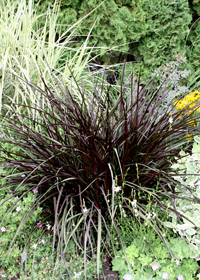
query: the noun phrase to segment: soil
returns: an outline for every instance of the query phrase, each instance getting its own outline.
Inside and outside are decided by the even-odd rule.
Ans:
[[[102,265],[103,269],[103,276],[100,277],[99,280],[119,280],[119,276],[117,272],[116,271],[112,271],[112,269],[111,258],[110,258],[106,256],[105,255],[104,260]]]

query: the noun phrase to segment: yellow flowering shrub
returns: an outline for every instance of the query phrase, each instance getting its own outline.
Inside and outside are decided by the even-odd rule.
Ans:
[[[193,110],[187,110],[189,111],[186,113],[190,114],[191,112],[197,108],[193,108],[199,103],[200,95],[200,91],[196,90],[194,90],[194,91],[188,94],[182,99],[178,101],[174,101],[175,108],[181,110],[185,108],[186,107],[193,109]],[[200,104],[197,110],[197,112],[200,112]],[[196,101],[198,102],[195,102]]]
[[[200,98],[200,91],[196,90],[193,91],[185,96],[184,98],[178,101],[174,101],[175,108],[179,110],[183,110],[185,108],[187,109],[186,113],[189,114],[190,114],[195,111],[198,112],[200,112],[200,106],[199,102]],[[191,118],[191,121],[189,122],[189,126],[194,126],[196,125],[194,119]],[[188,140],[190,140],[192,138],[192,134],[190,134],[185,138]],[[196,110],[196,105],[197,105],[199,104],[198,108]],[[188,109],[192,108],[191,109],[191,110]]]

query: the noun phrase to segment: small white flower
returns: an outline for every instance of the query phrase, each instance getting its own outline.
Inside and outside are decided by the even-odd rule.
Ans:
[[[74,272],[75,276],[74,277],[75,279],[79,277],[81,274],[81,272],[78,273]]]
[[[195,186],[194,182],[190,182],[188,183],[191,188],[195,188]]]
[[[43,244],[46,242],[43,240],[43,239],[39,242]]]
[[[173,122],[173,118],[171,116],[169,119],[169,123],[172,124]]]
[[[114,188],[114,192],[119,192],[121,189],[121,187],[119,186],[115,187]]]
[[[180,259],[182,262],[183,257],[181,255]]]
[[[87,207],[83,208],[83,212],[86,213],[88,211],[90,211],[86,208]]]
[[[133,200],[131,203],[132,207],[134,207],[134,209],[137,205],[137,200]]]
[[[175,262],[178,267],[179,264],[179,260],[176,259]]]
[[[19,205],[16,209],[17,213],[18,212],[22,209],[21,208]]]
[[[37,244],[33,244],[32,246],[35,250],[37,248]]]
[[[1,231],[4,232],[6,231],[6,228],[5,227],[1,227]]]
[[[143,239],[145,240],[146,238],[144,235]]]
[[[49,231],[51,227],[48,223],[46,226]]]
[[[156,213],[152,212],[152,218],[155,218],[156,217]]]
[[[153,214],[149,213],[147,215],[147,219],[150,219],[152,215]]]
[[[135,263],[133,261],[131,264],[133,268]]]

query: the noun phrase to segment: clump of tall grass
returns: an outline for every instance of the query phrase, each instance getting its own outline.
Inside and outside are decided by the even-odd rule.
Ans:
[[[144,220],[145,214],[145,207],[149,202],[161,208],[167,208],[161,199],[176,197],[176,183],[172,175],[168,173],[171,162],[175,162],[175,157],[179,158],[179,153],[186,142],[186,136],[189,132],[194,135],[199,133],[199,126],[190,126],[191,118],[198,120],[198,115],[185,114],[185,109],[190,110],[189,106],[175,113],[175,108],[169,109],[163,106],[163,101],[168,93],[167,86],[167,81],[157,89],[153,86],[154,79],[150,80],[144,87],[140,88],[140,80],[131,75],[129,81],[124,82],[125,65],[123,66],[121,83],[116,86],[119,96],[117,100],[112,99],[113,90],[104,83],[98,84],[93,84],[92,98],[88,100],[84,85],[76,87],[83,103],[78,102],[73,95],[73,91],[64,81],[60,72],[60,78],[49,68],[52,77],[60,93],[53,91],[43,76],[41,79],[43,86],[39,87],[30,82],[23,81],[32,92],[37,92],[48,101],[48,106],[34,108],[41,120],[36,120],[32,115],[24,117],[20,112],[12,111],[11,116],[3,114],[4,121],[1,125],[3,135],[2,144],[11,144],[20,148],[20,152],[13,152],[1,146],[1,163],[7,169],[14,168],[14,172],[10,176],[5,188],[9,187],[22,198],[28,193],[34,190],[37,195],[34,205],[29,211],[28,216],[39,206],[48,206],[54,214],[49,222],[54,223],[54,245],[57,236],[59,242],[57,252],[64,260],[63,253],[70,239],[75,233],[77,246],[84,248],[85,259],[89,247],[93,255],[93,245],[97,244],[97,255],[100,255],[102,228],[102,223],[106,229],[106,222],[111,216],[112,224],[116,227],[114,216],[117,211],[115,193],[121,194],[124,199],[120,202],[122,206],[127,206],[127,201],[136,201],[142,205],[138,213]],[[41,126],[40,132],[34,129],[35,122]],[[81,222],[83,226],[81,233],[77,231]],[[74,217],[79,219],[73,225],[72,221]],[[76,84],[76,79],[71,71],[72,78]],[[27,110],[31,108],[28,104],[24,106]],[[72,232],[66,236],[66,232]],[[106,91],[106,96],[102,96]]]
[[[3,110],[9,112],[15,102],[15,112],[21,112],[25,107],[22,110],[21,104],[26,105],[26,114],[38,119],[38,113],[30,106],[37,107],[49,106],[43,95],[38,91],[34,91],[22,80],[30,81],[44,90],[44,85],[40,79],[41,73],[49,87],[59,94],[58,86],[52,78],[49,68],[46,63],[45,58],[54,73],[57,73],[58,68],[62,73],[64,82],[72,89],[74,98],[81,102],[78,86],[84,81],[85,85],[88,80],[84,78],[87,76],[87,65],[90,60],[92,49],[86,46],[89,39],[92,28],[89,32],[87,37],[81,47],[72,49],[70,44],[73,40],[73,34],[76,29],[84,20],[84,17],[71,27],[66,27],[66,31],[61,34],[58,22],[58,11],[59,7],[58,2],[55,2],[53,9],[48,9],[45,14],[37,15],[36,12],[37,6],[35,8],[32,0],[27,1],[25,0],[17,1],[10,0],[6,1],[1,1],[0,12],[1,16],[0,21],[0,69],[1,73],[0,92],[0,112]],[[40,19],[45,17],[45,25],[40,25]],[[76,79],[76,83],[71,77],[71,71]],[[23,78],[23,80],[16,79],[16,74]],[[92,86],[88,82],[88,87]]]

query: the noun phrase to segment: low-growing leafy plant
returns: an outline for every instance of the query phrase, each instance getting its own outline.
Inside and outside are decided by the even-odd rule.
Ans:
[[[199,214],[200,204],[200,143],[200,136],[194,136],[194,140],[193,147],[190,153],[187,153],[183,151],[180,152],[181,158],[175,163],[171,166],[174,176],[177,182],[177,186],[180,186],[177,189],[177,194],[185,199],[172,201],[168,200],[166,202],[167,206],[172,207],[172,204],[174,204],[177,211],[181,213],[183,216],[178,218],[176,214],[171,212],[169,214],[171,221],[164,221],[165,226],[171,228],[176,232],[178,232],[180,236],[184,236],[191,245],[193,252],[192,256],[198,260],[200,260],[200,236],[199,232],[200,228]]]
[[[21,256],[25,246],[28,243],[30,235],[33,230],[38,234],[41,230],[37,223],[39,214],[43,211],[41,207],[37,207],[34,212],[30,213],[34,203],[34,193],[30,193],[30,192],[21,199],[11,190],[10,191],[1,189],[0,194],[1,194],[0,209],[1,220],[0,235],[0,262],[4,261],[4,267],[8,267],[7,268],[8,273],[14,275],[20,272],[20,265],[17,264],[21,262]],[[1,187],[5,185],[7,180],[2,180]],[[1,173],[5,171],[1,171]],[[29,265],[29,269],[31,268]]]
[[[68,265],[68,267],[70,274],[72,280],[79,279],[79,280],[84,279],[84,275],[85,271],[84,266],[84,254],[85,253],[81,252],[78,254],[76,253],[75,244],[76,243],[72,242],[69,245],[65,254],[66,261]],[[52,279],[59,279],[59,277],[63,280],[70,279],[67,273],[66,268],[64,262],[57,259],[51,268],[53,273],[53,275]],[[97,278],[97,267],[96,254],[94,254],[92,258],[88,257],[87,256],[86,263],[87,279],[93,280],[93,279]],[[102,264],[100,262],[100,273],[102,268]],[[36,272],[38,271],[38,267],[36,265]]]
[[[38,230],[38,234],[35,233],[29,244],[30,249],[26,258],[26,254],[27,247],[23,245],[18,255],[16,252],[16,248],[12,250],[8,257],[9,261],[4,265],[6,265],[4,271],[0,273],[3,278],[9,279],[15,276],[16,278],[21,280],[30,279],[43,279],[47,280],[54,279],[52,280],[60,279],[64,280],[69,279],[66,269],[65,265],[58,260],[60,259],[56,259],[56,255],[51,256],[52,250],[52,235],[51,233],[41,235]],[[72,240],[65,253],[65,259],[68,265],[71,277],[72,280],[77,279],[83,279],[84,275],[84,252],[78,254],[76,253],[75,244]],[[87,278],[92,280],[96,277],[97,279],[97,271],[96,267],[97,263],[94,255],[92,259],[87,256]],[[25,264],[27,267],[27,272],[25,272]],[[25,244],[25,239],[23,239],[23,240]],[[27,257],[27,265],[26,263],[26,259]],[[100,265],[100,271],[101,269],[101,263]],[[16,243],[18,246],[20,244]]]
[[[127,260],[125,256],[123,250],[119,251],[115,257],[112,262],[113,266],[112,269],[119,272],[120,276],[120,280],[125,279],[139,280],[142,279],[146,280],[151,278],[159,280],[162,279],[177,279],[177,275],[182,275],[183,279],[194,279],[197,272],[198,266],[197,262],[193,259],[190,258],[192,252],[188,244],[184,240],[179,238],[175,238],[168,236],[169,240],[170,241],[166,241],[169,247],[173,254],[171,255],[165,246],[163,242],[161,242],[160,238],[156,237],[155,232],[151,228],[146,229],[146,231],[143,227],[143,234],[138,236],[134,238],[131,245],[125,248],[126,255],[127,255]],[[128,260],[129,265],[128,266],[127,261]]]
[[[188,92],[189,92],[192,87],[192,86],[188,81],[189,77],[188,77],[191,71],[187,69],[187,59],[180,53],[178,54],[173,56],[174,60],[174,61],[167,62],[161,69],[160,71],[157,70],[153,75],[157,74],[156,75],[158,80],[158,85],[162,84],[165,80],[166,78],[169,79],[169,93],[166,97],[165,104],[167,106],[172,105],[173,100],[174,100],[184,95]]]

